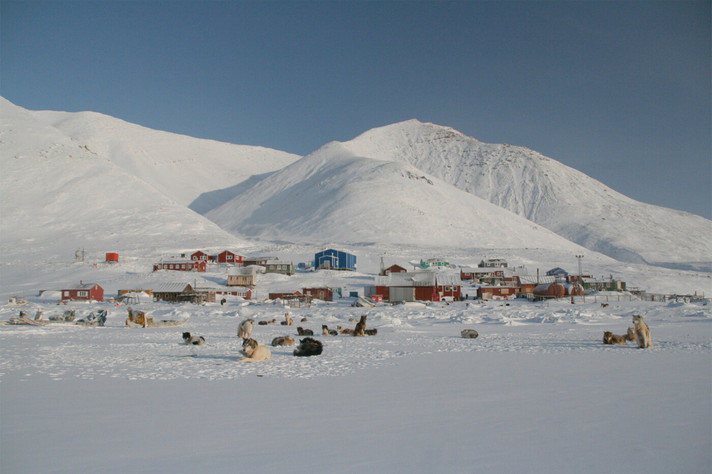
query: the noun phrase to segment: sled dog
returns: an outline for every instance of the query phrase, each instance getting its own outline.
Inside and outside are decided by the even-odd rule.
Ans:
[[[362,315],[354,330],[354,336],[364,336],[365,334],[366,322],[367,315]]]
[[[245,338],[243,341],[243,348],[241,353],[247,357],[239,360],[246,362],[262,361],[271,359],[271,352],[267,346],[259,344],[255,339],[249,338]]]
[[[652,348],[652,341],[650,331],[647,325],[644,321],[641,315],[633,315],[633,321],[635,334],[639,349],[640,348]]]
[[[461,337],[466,338],[477,338],[479,334],[476,330],[472,329],[463,329],[461,332]]]
[[[625,345],[627,341],[625,336],[616,335],[609,331],[605,331],[603,338],[603,344],[620,345]]]
[[[325,335],[329,335],[334,336],[338,335],[338,331],[333,329],[329,329],[327,325],[322,325],[322,334]]]
[[[314,334],[312,330],[310,329],[305,329],[301,327],[297,327],[297,329],[298,335],[303,336],[309,336]]]
[[[205,344],[205,338],[202,336],[193,336],[188,332],[183,332],[182,337],[186,345],[201,345]]]
[[[301,340],[299,346],[294,350],[293,354],[296,356],[310,356],[319,355],[322,353],[323,347],[321,342],[313,338],[308,337]]]
[[[275,337],[272,341],[271,345],[274,346],[291,346],[295,345],[294,337],[290,336],[285,336],[283,337]]]
[[[288,312],[285,315],[285,321],[283,321],[280,323],[281,325],[292,326],[293,325],[293,321]]]
[[[247,319],[241,323],[238,327],[238,331],[237,336],[238,338],[247,339],[251,338],[251,334],[255,320],[253,319]]]

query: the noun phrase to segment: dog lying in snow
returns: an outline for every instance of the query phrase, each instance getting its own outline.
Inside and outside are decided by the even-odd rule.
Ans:
[[[365,329],[363,333],[367,336],[373,336],[377,335],[377,328],[373,328],[369,329]]]
[[[337,326],[337,330],[342,334],[353,335],[354,330],[349,328],[345,328],[341,326]]]
[[[202,336],[193,336],[188,332],[183,332],[182,337],[186,345],[201,345],[205,344],[205,338]]]
[[[466,338],[477,338],[479,334],[476,330],[472,329],[465,329],[461,331],[461,337]]]
[[[301,327],[297,327],[297,329],[298,335],[303,336],[307,336],[314,335],[313,331],[310,329],[305,329]]]
[[[327,325],[322,325],[322,334],[325,335],[329,335],[334,336],[338,335],[338,331],[337,330],[329,329]]]
[[[295,342],[293,337],[288,335],[289,336],[279,337],[275,337],[272,341],[271,345],[274,346],[291,346],[295,345]]]
[[[652,348],[652,341],[650,331],[647,325],[644,321],[641,315],[633,315],[634,332],[639,348]]]
[[[238,327],[238,331],[237,336],[238,338],[247,339],[251,338],[251,334],[255,320],[253,319],[247,319],[242,321]]]
[[[320,355],[323,350],[323,346],[321,342],[313,338],[308,337],[301,340],[299,346],[294,350],[293,354],[296,356],[309,356]]]
[[[603,344],[620,345],[625,345],[627,341],[626,336],[616,335],[609,331],[605,331],[603,338]]]
[[[263,320],[258,322],[258,325],[265,325],[276,324],[276,319],[272,318],[274,319],[267,321],[268,320]]]
[[[249,362],[269,360],[271,359],[271,353],[268,347],[260,344],[255,339],[249,338],[243,339],[243,348],[240,352],[247,357],[239,360],[245,362]]]

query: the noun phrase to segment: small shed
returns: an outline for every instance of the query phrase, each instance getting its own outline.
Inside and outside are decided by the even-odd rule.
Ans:
[[[319,269],[346,270],[355,271],[357,267],[355,255],[343,251],[332,249],[329,249],[322,251],[315,254],[314,263],[316,268]]]
[[[119,254],[114,252],[107,252],[105,257],[105,261],[109,263],[118,263],[119,259]]]
[[[67,287],[61,290],[61,301],[99,301],[103,302],[104,296],[104,290],[98,283],[85,283],[81,282],[77,285]]]
[[[333,301],[333,291],[329,288],[324,287],[322,288],[303,288],[302,294],[308,296],[312,298],[330,302]]]

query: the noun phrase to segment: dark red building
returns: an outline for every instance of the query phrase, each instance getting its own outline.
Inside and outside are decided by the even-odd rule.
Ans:
[[[104,291],[102,287],[95,283],[85,283],[81,282],[77,285],[60,290],[62,293],[61,301],[103,301],[104,295]]]

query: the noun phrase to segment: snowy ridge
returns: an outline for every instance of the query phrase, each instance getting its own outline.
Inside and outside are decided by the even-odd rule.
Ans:
[[[236,145],[154,130],[95,112],[81,112],[75,113],[44,111],[30,112],[37,119],[56,128],[71,138],[87,146],[93,151],[102,155],[129,174],[138,177],[172,199],[183,205],[189,205],[204,193],[234,186],[252,176],[280,169],[299,158],[297,155],[257,146]],[[207,203],[203,201],[197,208],[190,206],[198,212],[202,212]],[[210,203],[214,207],[222,202],[218,200]]]
[[[712,244],[712,221],[693,214],[638,202],[623,195],[580,172],[530,149],[503,144],[486,144],[447,127],[411,120],[374,129],[344,144],[346,148],[361,156],[406,162],[461,189],[478,196],[539,224],[583,246],[623,261],[656,264],[676,267],[711,268]]]
[[[414,245],[498,248],[518,248],[531,247],[567,249],[578,253],[582,248],[537,225],[471,194],[464,192],[405,163],[367,158],[355,155],[338,142],[332,142],[310,155],[271,175],[240,195],[205,215],[223,228],[253,238],[317,243],[327,241],[350,242],[405,243]]]
[[[208,220],[159,192],[151,185],[114,164],[109,157],[37,118],[35,114],[1,101],[0,154],[2,172],[0,176],[0,235],[0,253],[5,261],[25,260],[28,255],[42,256],[39,260],[71,256],[78,247],[88,251],[147,251],[146,247],[162,252],[166,250],[221,245],[243,246],[244,242],[227,233]]]

